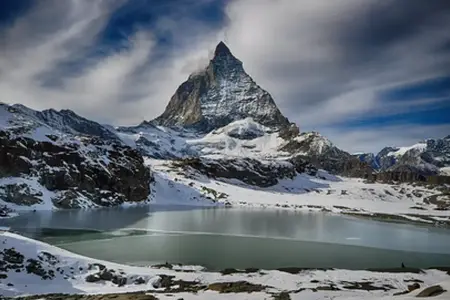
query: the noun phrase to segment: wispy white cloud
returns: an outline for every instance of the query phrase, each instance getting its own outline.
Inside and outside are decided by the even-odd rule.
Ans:
[[[228,13],[231,21],[227,30],[227,38],[234,52],[244,61],[244,65],[261,85],[271,92],[280,105],[282,110],[292,119],[310,129],[318,129],[329,124],[376,110],[390,110],[390,106],[398,106],[393,102],[383,102],[376,93],[391,86],[449,74],[450,53],[435,51],[449,39],[445,29],[450,23],[449,15],[438,11],[428,12],[415,1],[411,2],[411,7],[400,6],[402,1],[360,1],[348,0],[332,2],[328,1],[251,0],[233,2],[229,7]],[[378,28],[380,24],[392,22],[396,18],[402,21],[395,27]],[[407,15],[413,8],[415,14]],[[367,32],[359,32],[363,27]]]
[[[49,1],[41,2],[28,13],[17,20],[11,27],[5,28],[0,32],[0,37],[6,46],[0,48],[0,101],[11,103],[21,103],[36,109],[54,108],[58,109],[69,108],[86,117],[113,124],[135,124],[154,117],[162,112],[171,95],[179,84],[186,79],[189,74],[207,63],[210,49],[217,40],[216,32],[212,32],[206,27],[202,28],[198,22],[194,20],[190,23],[188,19],[171,20],[164,17],[156,23],[155,28],[139,28],[125,41],[125,45],[116,51],[106,51],[107,55],[91,58],[84,62],[90,50],[98,46],[98,38],[107,24],[112,13],[126,1],[71,1]],[[173,36],[179,46],[165,50],[164,59],[156,60],[155,40],[153,31],[161,30]],[[181,26],[196,26],[196,38],[190,40],[186,37],[177,35],[177,29]],[[77,72],[60,71],[60,64],[70,61],[85,65]],[[46,79],[50,73],[51,80]]]

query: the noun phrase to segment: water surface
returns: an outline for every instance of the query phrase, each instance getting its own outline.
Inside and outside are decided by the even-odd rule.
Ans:
[[[330,267],[356,269],[400,266],[402,262],[407,266],[424,267],[450,265],[450,231],[442,228],[422,227],[406,224],[385,223],[324,213],[308,213],[282,210],[222,208],[192,209],[180,207],[140,206],[141,207],[28,213],[15,218],[0,221],[0,225],[6,226],[30,236],[86,256],[123,263],[144,265],[168,261],[186,264],[198,264],[212,269],[256,267],[261,268],[274,268],[290,266],[307,267]]]

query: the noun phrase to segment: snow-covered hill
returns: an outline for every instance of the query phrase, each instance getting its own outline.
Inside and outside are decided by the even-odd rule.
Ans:
[[[127,201],[134,202],[147,201],[150,191],[149,185],[152,179],[149,169],[145,166],[142,156],[134,149],[125,145],[112,133],[97,123],[82,118],[71,112],[37,112],[23,106],[12,106],[0,103],[0,198],[8,207],[18,209],[50,209],[54,207],[73,208],[117,205]],[[66,113],[69,117],[65,118]]]

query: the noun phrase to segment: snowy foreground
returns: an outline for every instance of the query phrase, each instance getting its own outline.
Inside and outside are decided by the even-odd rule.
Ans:
[[[365,183],[363,179],[339,177],[331,175],[323,171],[319,171],[322,178],[299,174],[293,179],[280,180],[277,185],[266,188],[251,186],[234,179],[224,179],[216,180],[195,172],[190,173],[173,167],[170,161],[153,160],[147,159],[146,163],[151,166],[155,176],[155,181],[151,197],[151,202],[157,204],[172,204],[201,206],[218,205],[230,205],[236,207],[288,209],[302,211],[320,211],[377,217],[381,219],[386,219],[426,223],[435,225],[450,224],[450,210],[439,210],[435,204],[424,200],[441,193],[437,190],[405,183],[392,185],[381,183]]]
[[[450,275],[444,271],[428,270],[417,273],[412,269],[403,269],[409,272],[392,273],[340,270],[307,270],[293,269],[267,271],[263,270],[247,270],[240,273],[236,270],[230,270],[224,274],[204,271],[199,267],[177,266],[168,265],[149,267],[134,267],[96,260],[74,254],[56,247],[6,231],[0,231],[0,295],[7,297],[35,295],[41,295],[38,299],[56,299],[52,293],[77,294],[104,294],[137,292],[128,298],[124,294],[122,299],[289,299],[393,299],[414,299],[418,295],[432,294],[434,299],[450,299]],[[118,298],[112,295],[102,299]],[[392,296],[403,291],[404,294]],[[409,289],[414,291],[406,293]]]

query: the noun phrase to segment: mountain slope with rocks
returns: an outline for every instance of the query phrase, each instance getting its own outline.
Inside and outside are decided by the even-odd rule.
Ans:
[[[403,147],[384,147],[379,153],[375,155],[371,153],[363,154],[355,154],[359,159],[368,163],[376,170],[381,172],[392,171],[408,168],[419,174],[426,176],[429,175],[447,175],[446,168],[450,167],[450,136],[439,139],[427,139],[411,146]]]
[[[0,105],[0,198],[12,208],[73,208],[117,205],[126,202],[137,202],[146,201],[150,193],[149,185],[152,179],[150,171],[143,163],[143,158],[136,150],[121,143],[113,133],[109,132],[99,124],[80,117],[74,113],[50,111],[39,112],[20,106]]]
[[[279,128],[289,125],[288,119],[281,114],[270,94],[255,83],[251,77],[245,72],[242,62],[233,56],[230,49],[221,41],[217,46],[213,58],[204,70],[191,74],[186,82],[181,84],[171,99],[162,115],[155,120],[156,124],[167,126],[190,126],[205,132],[224,126],[234,121],[250,117],[260,124]]]

